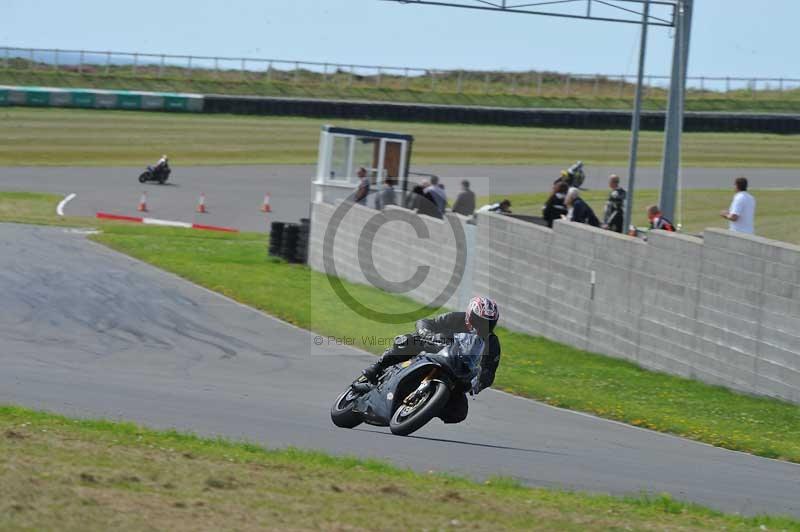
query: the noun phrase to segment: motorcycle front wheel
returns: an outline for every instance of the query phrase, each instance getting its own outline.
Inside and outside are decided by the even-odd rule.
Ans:
[[[361,416],[353,411],[356,399],[358,399],[359,394],[352,390],[349,386],[348,389],[337,398],[331,408],[331,420],[337,427],[344,428],[354,428],[362,423]]]
[[[148,180],[149,174],[149,172],[143,172],[138,178],[140,183],[144,183]]]
[[[442,381],[432,381],[422,396],[410,404],[402,403],[395,412],[390,421],[390,429],[393,434],[405,436],[410,434],[421,428],[440,413],[449,400],[450,392],[449,388]]]

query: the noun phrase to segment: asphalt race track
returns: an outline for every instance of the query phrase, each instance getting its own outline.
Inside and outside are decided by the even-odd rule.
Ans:
[[[470,403],[471,414],[465,423],[448,427],[436,420],[411,438],[394,437],[384,428],[336,429],[329,420],[329,404],[371,357],[355,351],[314,352],[312,335],[94,243],[76,230],[0,224],[0,342],[1,347],[0,403],[13,403],[72,415],[126,419],[161,428],[169,427],[255,441],[271,446],[294,445],[368,457],[380,457],[421,471],[448,470],[481,478],[493,474],[509,475],[531,485],[620,494],[667,493],[729,512],[788,514],[800,517],[800,465],[753,457],[550,407],[489,390]]]
[[[143,168],[117,168],[0,167],[0,190],[38,191],[62,194],[76,193],[77,197],[65,207],[66,215],[94,216],[98,210],[135,216],[141,192],[147,191],[150,217],[206,224],[229,226],[250,231],[267,231],[269,220],[296,221],[308,215],[312,178],[317,170],[312,166],[212,166],[182,167],[177,164],[167,185],[139,184],[137,178]],[[446,166],[413,167],[415,172],[440,175],[450,196],[456,196],[461,178],[471,178],[474,190],[480,195],[548,191],[561,168],[556,166],[543,167],[508,166],[500,167]],[[749,176],[753,188],[796,188],[800,186],[800,176],[796,170],[769,169],[759,170],[734,168],[720,169],[687,169],[683,171],[682,186],[688,188],[732,188],[733,179],[740,175]],[[625,177],[627,169],[619,167],[588,167],[585,187],[593,189],[606,188],[606,177],[613,172]],[[658,168],[641,168],[637,180],[638,189],[656,188],[660,187],[660,172]],[[273,212],[267,217],[259,211],[267,191],[271,194]],[[207,214],[197,214],[195,210],[200,193],[206,196]]]

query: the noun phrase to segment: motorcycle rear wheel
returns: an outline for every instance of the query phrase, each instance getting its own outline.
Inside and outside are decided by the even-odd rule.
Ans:
[[[339,396],[331,407],[331,420],[337,427],[344,428],[353,428],[361,424],[362,420],[361,416],[353,411],[355,404],[355,400],[360,396],[349,387],[348,389]]]
[[[393,434],[398,435],[405,436],[410,434],[421,428],[433,418],[438,416],[448,401],[450,396],[450,390],[442,381],[431,381],[432,388],[427,391],[425,396],[416,404],[412,406],[408,406],[403,404],[396,410],[390,421],[390,429]]]

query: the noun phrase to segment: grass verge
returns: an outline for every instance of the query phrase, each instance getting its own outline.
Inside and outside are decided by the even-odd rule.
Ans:
[[[0,221],[18,223],[57,225],[68,227],[79,225],[86,225],[91,221],[80,217],[59,217],[56,212],[56,206],[63,198],[54,194],[42,193],[18,192],[0,192]]]
[[[113,89],[308,98],[404,102],[470,106],[474,105],[525,108],[560,108],[631,109],[635,88],[633,84],[606,80],[595,85],[593,81],[572,80],[568,97],[564,92],[563,79],[546,75],[540,91],[534,74],[517,76],[514,88],[508,74],[494,73],[487,87],[483,73],[467,73],[470,80],[459,85],[456,76],[439,77],[433,91],[430,81],[422,78],[409,81],[383,73],[379,87],[375,75],[353,78],[344,72],[329,75],[324,80],[321,74],[302,71],[296,81],[291,72],[283,72],[283,79],[245,79],[235,70],[216,73],[196,69],[190,72],[184,69],[169,67],[163,75],[141,73],[123,72],[117,67],[107,74],[31,70],[23,68],[0,70],[0,84],[7,85]],[[718,93],[690,89],[687,93],[686,110],[749,112],[798,112],[800,108],[800,91],[759,91],[755,93],[745,90]],[[643,101],[643,108],[649,110],[666,109],[667,91],[650,87]]]
[[[235,164],[316,164],[320,126],[324,119],[117,111],[7,107],[0,110],[0,166],[143,166],[165,152],[176,166]],[[595,166],[627,164],[630,140],[628,131],[569,130],[515,127],[350,120],[341,120],[337,125],[361,128],[404,132],[415,136],[413,165],[567,165],[579,157]],[[688,167],[727,167],[756,168],[779,167],[795,168],[800,166],[800,135],[776,135],[749,133],[686,133],[683,138],[683,164]],[[640,136],[639,165],[656,166],[661,162],[663,146],[662,132],[644,131]]]
[[[606,530],[610,529],[731,530],[800,530],[800,522],[789,518],[731,516],[676,501],[667,496],[624,499],[521,487],[511,480],[499,478],[480,484],[456,477],[433,474],[418,474],[376,461],[332,457],[323,453],[293,449],[268,450],[253,444],[206,439],[176,432],[153,431],[128,423],[71,419],[15,407],[0,406],[0,529],[106,530],[110,529],[235,530],[405,530],[467,528],[471,530]]]
[[[744,395],[695,381],[644,370],[628,362],[571,348],[545,339],[512,332],[499,328],[504,355],[495,386],[515,394],[647,428],[679,435],[718,446],[800,463],[800,406],[775,400]],[[290,265],[266,256],[266,236],[252,233],[230,234],[197,232],[180,229],[104,223],[104,232],[94,237],[97,241],[304,328],[326,335],[354,338],[356,346],[377,354],[383,347],[370,341],[370,337],[388,338],[412,328],[413,323],[379,324],[360,316],[344,306],[330,287],[325,276],[302,266]],[[370,307],[397,313],[411,311],[419,307],[416,302],[366,286],[344,282],[345,286],[359,301]]]
[[[800,201],[800,190],[758,189],[750,189],[757,201],[756,222],[756,232],[759,236],[796,244],[800,244],[800,212],[796,209]],[[729,207],[734,191],[715,189],[681,189],[678,207],[679,216],[673,222],[683,224],[682,232],[699,235],[704,229],[713,227],[728,228],[728,222],[719,216],[719,212]],[[504,198],[511,199],[513,213],[541,216],[541,208],[548,197],[548,193],[533,193],[481,198],[479,204],[499,201]],[[659,191],[654,189],[637,190],[633,216],[635,225],[644,228],[649,226],[645,211],[649,205],[658,203]],[[591,206],[601,220],[605,203],[608,197],[608,190],[591,190],[580,193]]]

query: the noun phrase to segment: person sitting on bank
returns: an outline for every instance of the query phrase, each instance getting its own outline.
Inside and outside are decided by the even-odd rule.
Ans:
[[[560,219],[567,214],[568,210],[565,204],[566,195],[569,188],[566,182],[562,181],[558,181],[553,184],[552,192],[542,209],[544,219],[548,227],[552,228],[554,220]]]
[[[579,189],[575,187],[571,187],[568,191],[565,200],[565,204],[568,210],[566,217],[567,220],[580,223],[584,223],[596,227],[600,226],[599,220],[589,205],[581,198]]]
[[[490,212],[500,214],[511,214],[511,201],[507,199],[500,201],[502,202],[485,205],[481,207],[476,211],[479,213],[486,212]]]
[[[652,230],[657,229],[666,231],[675,232],[675,228],[671,221],[663,216],[658,205],[650,205],[647,210],[647,215],[650,222],[650,229]]]
[[[458,195],[452,208],[452,212],[466,216],[470,216],[474,213],[476,205],[476,200],[475,193],[470,188],[470,182],[467,180],[462,180],[462,190]]]

